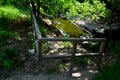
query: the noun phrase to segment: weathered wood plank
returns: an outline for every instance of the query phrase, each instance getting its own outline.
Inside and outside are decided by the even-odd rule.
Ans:
[[[62,55],[44,55],[42,56],[44,60],[45,59],[60,59],[71,58],[71,54],[66,54]],[[75,57],[91,57],[94,56],[92,57],[99,55],[99,53],[84,53],[86,54],[82,53],[77,53],[76,52]],[[56,52],[56,54],[57,54],[57,53]]]
[[[38,70],[41,70],[43,64],[43,60],[42,51],[42,43],[38,41],[38,45],[37,43],[38,47],[38,55],[37,59],[38,57],[37,62],[38,66]]]
[[[34,25],[36,34],[38,39],[40,39],[42,37],[38,27],[38,25],[35,17],[33,13],[32,17],[33,15],[33,19],[34,23],[33,21]]]
[[[101,68],[101,65],[102,57],[105,45],[105,41],[102,41],[100,46],[99,53],[97,61],[96,65],[97,63],[97,67],[100,72]]]
[[[35,29],[35,33],[37,37],[37,39],[40,39],[42,37],[40,32],[39,29],[35,16],[33,13],[33,11],[32,4],[30,4],[31,15],[32,23],[32,27]]]
[[[72,72],[74,64],[75,56],[76,54],[77,42],[73,42],[73,51],[71,55],[71,58],[69,71],[70,75],[72,75]]]
[[[43,38],[43,37],[40,39],[39,40],[43,42],[44,41],[101,41],[99,42],[103,41],[106,41],[106,38],[90,38],[86,39],[76,38]]]

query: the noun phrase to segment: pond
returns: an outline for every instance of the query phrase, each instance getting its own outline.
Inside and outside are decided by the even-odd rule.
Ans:
[[[78,38],[82,35],[83,36],[90,36],[91,34],[86,30],[82,28],[76,27],[78,26],[74,24],[70,21],[66,19],[60,18],[55,18],[54,20],[53,18],[53,23],[56,28],[62,32],[66,33],[70,35]]]

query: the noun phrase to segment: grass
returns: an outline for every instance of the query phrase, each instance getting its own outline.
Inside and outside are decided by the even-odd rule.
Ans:
[[[4,49],[4,50],[0,52],[0,72],[2,72],[2,75],[1,73],[0,78],[5,78],[9,76],[11,76],[11,71],[20,69],[21,65],[22,67],[21,63],[21,59],[20,52],[18,50],[14,49],[11,49],[8,48]]]
[[[4,49],[4,51],[2,47],[7,46],[16,40],[18,40],[19,37],[20,39],[20,35],[17,31],[13,31],[14,29],[14,28],[16,25],[14,25],[14,23],[16,24],[15,22],[17,21],[26,20],[30,20],[30,13],[28,8],[22,8],[24,7],[20,8],[20,7],[18,8],[12,5],[3,5],[5,6],[0,5],[0,72],[4,72],[1,74],[0,75],[0,79],[2,75],[2,77],[6,77],[10,75],[11,74],[10,71],[19,69],[21,66],[21,57],[20,52],[16,49],[15,48],[11,49]],[[12,28],[13,30],[11,30]],[[23,26],[24,28],[24,25]],[[18,23],[17,26],[18,24],[19,25]]]
[[[30,19],[29,9],[25,8],[18,8],[14,6],[10,5],[6,5],[4,6],[0,6],[0,48],[1,50],[3,46],[10,45],[8,44],[18,39],[20,36],[17,31],[11,31],[10,28],[11,26],[14,30],[14,24],[12,24],[13,22],[23,19],[28,19],[26,20]],[[2,51],[0,51],[0,70],[9,70],[18,68],[20,65],[20,55],[18,51],[14,49],[6,49]]]
[[[119,77],[120,73],[120,61],[115,62],[117,63],[111,63],[107,64],[107,65],[103,70],[101,73],[97,74],[98,75],[94,77],[93,80],[120,80],[120,75]]]
[[[4,19],[13,20],[21,18],[27,18],[27,16],[28,18],[27,13],[28,15],[27,10],[26,13],[22,13],[25,12],[25,10],[23,9],[19,9],[13,6],[0,6],[0,19]]]
[[[74,64],[77,65],[85,66],[89,63],[90,59],[86,57],[84,58],[77,58],[74,60]]]
[[[0,54],[0,70],[8,70],[15,69],[21,66],[20,65],[21,60],[19,59],[21,59],[19,51],[18,51],[14,49],[7,49],[3,50]]]
[[[0,6],[0,47],[5,46],[7,44],[9,44],[7,43],[11,41],[9,40],[14,40],[18,38],[19,36],[18,32],[15,32],[14,30],[14,32],[9,30],[9,27],[11,27],[11,23],[12,23],[18,20],[23,19],[28,19],[29,21],[30,17],[29,10],[28,8],[17,8],[14,6],[10,5],[6,5],[4,6]],[[15,27],[13,26],[12,26],[13,28]]]
[[[112,56],[116,56],[116,62],[113,63],[112,61],[110,64],[110,62],[106,65],[102,72],[97,75],[97,76],[92,79],[95,80],[120,80],[120,41],[110,41],[108,45],[109,51],[109,52]]]
[[[9,43],[13,40],[16,40],[19,36],[20,35],[16,32],[10,32],[6,29],[0,27],[0,47],[1,47]]]
[[[57,65],[52,65],[54,66],[50,66],[45,69],[45,73],[47,74],[51,74],[55,72],[59,69],[59,66]]]

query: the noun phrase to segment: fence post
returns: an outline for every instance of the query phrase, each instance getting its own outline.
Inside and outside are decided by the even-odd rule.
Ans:
[[[42,68],[42,42],[38,40],[36,42],[37,47],[36,45],[37,57],[38,58],[37,61],[38,66],[38,70],[39,72],[40,68]]]
[[[105,45],[105,41],[102,41],[100,46],[98,58],[96,65],[97,63],[98,71],[102,70],[101,69],[101,65],[102,57]]]
[[[77,45],[77,42],[75,41],[73,41],[73,51],[71,57],[71,59],[69,71],[69,75],[73,75],[72,74],[74,63],[75,57]]]

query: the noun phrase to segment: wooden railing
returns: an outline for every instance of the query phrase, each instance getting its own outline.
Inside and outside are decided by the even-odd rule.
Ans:
[[[104,38],[91,38],[87,39],[73,38],[44,38],[42,37],[37,23],[36,18],[33,12],[33,8],[31,3],[30,5],[31,14],[32,24],[33,30],[35,34],[35,53],[37,53],[38,59],[38,63],[41,64],[42,64],[42,60],[45,59],[56,59],[67,58],[71,58],[71,63],[69,72],[70,71],[71,73],[74,63],[73,65],[75,57],[88,57],[86,56],[94,57],[94,56],[98,57],[97,60],[98,58],[97,65],[99,69],[100,67],[102,56],[102,54],[103,52],[106,39]],[[43,56],[42,45],[43,42],[47,42],[50,41],[55,41],[53,42],[58,41],[71,42],[73,43],[72,52],[73,50],[72,54],[58,55],[49,55]],[[85,41],[93,41],[100,42],[101,46],[100,44],[99,52],[95,53],[91,53],[87,54],[76,53],[77,45],[78,42],[82,42]]]

